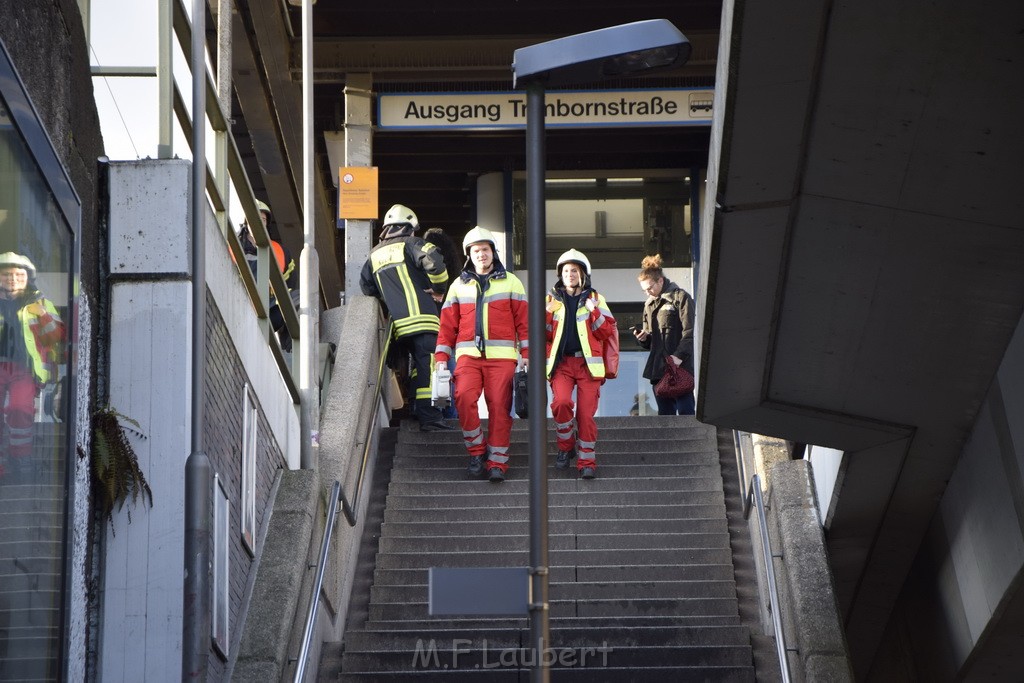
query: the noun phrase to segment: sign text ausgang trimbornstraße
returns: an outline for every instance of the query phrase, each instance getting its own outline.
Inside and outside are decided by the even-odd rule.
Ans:
[[[545,99],[546,127],[596,127],[710,125],[714,92],[709,89],[680,89],[601,91],[560,91],[547,93]],[[488,93],[417,93],[379,94],[378,99],[378,128],[383,129],[431,130],[446,129],[482,130],[526,127],[526,94],[517,92]]]

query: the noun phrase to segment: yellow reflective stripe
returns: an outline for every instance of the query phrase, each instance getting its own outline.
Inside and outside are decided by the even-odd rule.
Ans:
[[[515,348],[499,347],[490,346],[485,343],[485,352],[488,360],[517,360],[518,356]],[[466,345],[458,344],[455,355],[456,359],[463,357],[469,357],[478,358],[482,356],[473,343],[467,343]]]
[[[403,264],[397,267],[397,273],[403,289],[407,305],[408,317],[418,316],[420,312],[419,304],[415,286],[409,274],[407,265],[403,261]]]
[[[428,280],[432,283],[443,283],[447,281],[447,272],[443,271],[442,273],[438,274],[428,274]]]
[[[404,242],[398,242],[387,245],[378,247],[371,252],[370,257],[372,267],[374,272],[378,271],[384,267],[389,265],[402,263],[405,261],[404,252],[405,246]]]
[[[31,329],[31,321],[38,318],[28,312],[27,307],[23,307],[18,312],[18,317],[21,324],[23,337],[33,372],[37,379],[44,383],[48,382],[50,375],[45,363],[40,354],[35,341],[35,336]],[[56,318],[56,310],[51,310],[52,306],[43,305],[43,309]],[[42,301],[38,302],[42,305]]]
[[[439,322],[437,316],[427,315],[419,315],[401,319],[395,321],[395,335],[399,337],[411,334],[425,332],[439,332]]]

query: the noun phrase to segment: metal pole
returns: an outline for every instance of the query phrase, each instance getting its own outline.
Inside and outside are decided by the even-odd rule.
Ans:
[[[548,683],[549,672],[546,654],[549,648],[548,557],[548,485],[546,473],[546,407],[545,348],[545,203],[544,86],[535,80],[527,85],[526,166],[527,176],[527,242],[529,347],[532,367],[528,374],[529,412],[528,422],[529,428],[530,554],[531,592],[530,611],[530,647],[535,648],[530,677],[531,683]]]
[[[301,433],[300,464],[303,469],[311,469],[316,466],[319,438],[319,393],[317,389],[319,322],[318,272],[319,266],[315,242],[313,116],[313,51],[312,0],[302,0],[302,82],[303,104],[303,159],[302,198],[304,244],[300,256],[301,279],[299,317],[300,326],[299,355],[299,390],[301,399],[300,428]]]
[[[205,312],[205,235],[204,226],[206,153],[205,148],[206,73],[205,58],[205,0],[193,0],[191,55],[193,124],[192,128],[191,225],[192,296],[191,419],[191,452],[185,466],[185,511],[182,672],[182,681],[206,680],[211,632],[211,603],[212,469],[210,461],[203,449],[205,350],[206,319]]]

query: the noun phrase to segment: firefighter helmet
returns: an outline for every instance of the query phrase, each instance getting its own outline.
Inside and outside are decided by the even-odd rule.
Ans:
[[[485,242],[489,243],[496,254],[497,246],[493,233],[489,230],[480,226],[476,226],[467,233],[463,240],[463,247],[464,251],[468,256],[470,247],[473,244]]]
[[[560,279],[563,265],[570,263],[576,263],[583,267],[585,277],[590,275],[591,269],[590,263],[586,256],[578,250],[573,248],[563,253],[558,259],[556,267],[556,273]]]
[[[410,225],[415,233],[419,228],[419,224],[417,216],[412,210],[405,206],[400,204],[394,204],[387,212],[383,222],[382,227],[386,227],[390,225]]]
[[[36,274],[36,268],[29,258],[11,251],[0,254],[0,268],[9,268],[13,267],[23,269],[27,271],[29,278],[34,278]]]

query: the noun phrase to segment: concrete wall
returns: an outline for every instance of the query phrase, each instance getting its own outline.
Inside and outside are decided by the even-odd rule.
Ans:
[[[277,681],[294,676],[295,666],[290,660],[298,655],[312,588],[313,572],[325,526],[328,495],[334,480],[338,480],[356,512],[358,523],[352,528],[340,513],[336,517],[330,556],[320,597],[322,601],[309,658],[309,672],[316,672],[322,642],[340,640],[345,624],[369,491],[372,487],[377,438],[371,437],[362,497],[355,502],[356,482],[364,450],[363,435],[373,412],[381,416],[379,425],[387,425],[388,414],[380,414],[381,404],[372,405],[371,394],[380,356],[381,328],[377,300],[359,295],[351,298],[341,310],[325,314],[324,339],[336,343],[339,351],[320,427],[319,463],[317,471],[306,470],[287,472],[283,475],[266,540],[266,549],[259,568],[234,674],[234,680]],[[387,405],[389,397],[385,394],[382,404]]]
[[[80,13],[76,0],[20,0],[16,2],[0,2],[0,39],[9,53],[55,149],[81,201],[82,215],[80,229],[81,261],[77,359],[78,394],[76,398],[78,410],[73,427],[76,446],[88,454],[90,446],[89,417],[95,406],[99,376],[107,370],[98,367],[95,338],[103,332],[97,303],[101,290],[98,265],[100,242],[97,237],[97,159],[104,152],[89,70],[89,60]],[[70,537],[72,541],[69,588],[67,680],[85,680],[95,627],[89,611],[94,541],[88,458],[76,458],[75,479],[68,484],[72,501]]]
[[[941,502],[890,621],[883,648],[872,672],[873,680],[887,680],[894,676],[914,676],[921,680],[950,680],[957,677],[1020,680],[1020,587],[1024,578],[1024,371],[1024,319],[1012,339]],[[1002,661],[987,659],[980,665],[976,661],[986,644],[1003,638]]]
[[[125,505],[106,533],[102,589],[100,678],[112,681],[180,679],[181,656],[184,524],[184,466],[191,449],[191,384],[190,163],[182,160],[148,161],[112,163],[110,171],[110,216],[111,344],[110,404],[139,423],[146,438],[133,444],[153,492],[153,507]],[[231,508],[229,547],[229,652],[226,660],[211,652],[210,679],[225,678],[235,653],[259,555],[252,559],[242,545],[239,510],[241,494],[240,456],[243,386],[250,383],[258,404],[257,493],[257,530],[263,519],[279,469],[286,468],[290,450],[297,461],[298,415],[262,336],[252,308],[211,213],[205,220],[207,281],[206,418],[204,448],[227,490]],[[263,543],[257,536],[257,554]]]
[[[741,434],[740,445],[747,486],[755,473],[759,476],[765,505],[766,525],[773,555],[771,565],[775,572],[785,644],[789,650],[787,662],[793,681],[854,681],[822,527],[818,513],[813,470],[808,460],[790,460],[793,444],[781,439],[761,435]],[[752,502],[748,520],[757,574],[763,634],[775,636],[769,605],[770,590],[762,538],[762,529],[756,508]]]

